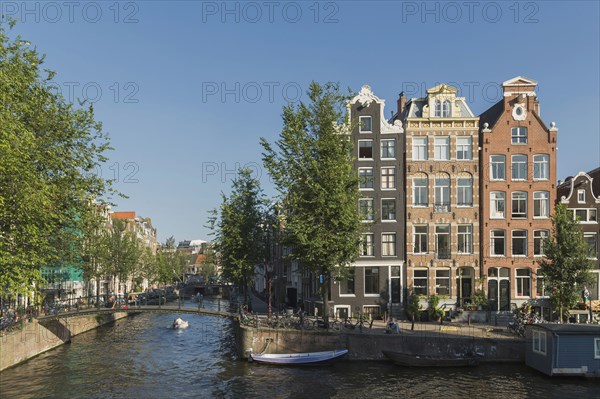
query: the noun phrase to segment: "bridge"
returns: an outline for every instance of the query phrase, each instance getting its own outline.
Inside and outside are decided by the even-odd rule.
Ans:
[[[211,310],[203,308],[157,305],[145,305],[143,306],[127,306],[111,308],[98,308],[94,307],[77,309],[44,315],[39,315],[37,318],[40,322],[65,318],[89,315],[102,314],[127,313],[142,313],[146,312],[163,313],[179,313],[192,314],[217,317],[232,318],[236,315],[231,313],[217,310]]]

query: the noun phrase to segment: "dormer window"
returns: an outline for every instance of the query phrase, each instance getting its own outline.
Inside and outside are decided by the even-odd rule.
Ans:
[[[359,119],[360,133],[371,133],[372,131],[372,117],[370,116],[360,116]]]
[[[577,192],[577,202],[580,203],[585,203],[585,190],[583,189],[579,189]]]
[[[451,111],[450,101],[446,100],[443,102],[442,111],[442,116],[445,117],[450,117]]]
[[[442,113],[442,109],[441,102],[440,100],[435,100],[435,117],[441,117]]]
[[[440,100],[435,100],[434,107],[434,113],[435,117],[450,117],[451,115],[451,105],[449,100],[444,100],[443,102]]]

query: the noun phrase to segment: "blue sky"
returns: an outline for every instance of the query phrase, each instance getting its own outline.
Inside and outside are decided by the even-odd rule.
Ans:
[[[425,89],[444,82],[457,86],[476,115],[499,100],[498,84],[519,74],[537,80],[542,117],[548,123],[555,121],[559,130],[557,177],[561,178],[600,166],[600,126],[599,3],[595,1],[476,2],[348,1],[266,2],[146,1],[46,2],[0,1],[0,11],[21,20],[14,30],[46,54],[46,67],[59,72],[53,81],[67,98],[87,98],[94,101],[97,117],[110,134],[114,150],[101,172],[105,177],[118,179],[117,188],[130,197],[119,201],[116,210],[133,210],[152,219],[162,241],[173,234],[177,240],[209,237],[205,225],[208,211],[218,206],[221,192],[228,192],[236,167],[245,165],[255,168],[268,193],[273,191],[261,162],[259,136],[275,140],[281,129],[281,107],[288,101],[303,100],[309,81],[336,81],[356,92],[367,82],[386,103],[386,115],[395,110],[398,93],[403,90],[410,96],[423,96]]]

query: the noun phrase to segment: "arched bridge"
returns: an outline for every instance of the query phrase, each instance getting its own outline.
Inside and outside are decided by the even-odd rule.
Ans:
[[[88,315],[121,313],[125,312],[130,313],[155,312],[170,313],[181,313],[230,318],[235,317],[235,314],[227,312],[211,310],[202,308],[187,307],[171,306],[145,305],[143,306],[117,307],[113,308],[97,308],[93,307],[76,310],[65,311],[54,314],[41,315],[37,317],[40,322],[50,320]]]

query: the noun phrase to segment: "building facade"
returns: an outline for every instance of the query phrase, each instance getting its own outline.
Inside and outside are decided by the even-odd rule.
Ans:
[[[359,94],[349,101],[348,106],[352,129],[350,135],[354,145],[354,167],[359,177],[359,188],[361,195],[357,205],[357,209],[365,225],[359,256],[345,276],[336,276],[331,289],[331,298],[335,315],[340,318],[360,313],[373,315],[394,314],[399,315],[402,306],[404,285],[404,199],[404,172],[403,163],[404,133],[400,121],[390,125],[384,116],[385,102],[374,95],[369,86],[364,85]]]
[[[478,118],[473,115],[465,99],[458,96],[455,88],[442,84],[428,90],[425,98],[414,98],[408,101],[401,95],[398,104],[398,113],[395,118],[404,122],[406,141],[406,250],[407,272],[406,276],[408,291],[421,296],[437,295],[441,297],[440,303],[446,305],[445,310],[452,309],[458,303],[469,302],[480,277],[479,175],[478,128]]]
[[[595,262],[593,273],[594,279],[594,283],[589,287],[590,293],[590,299],[595,300],[600,299],[600,257],[599,253],[600,249],[599,241],[600,233],[600,226],[598,219],[600,212],[600,168],[597,168],[589,173],[580,172],[575,176],[567,178],[563,183],[558,186],[557,193],[557,197],[558,203],[564,204],[572,218],[579,221],[586,242],[589,248],[590,256],[594,258]]]
[[[535,90],[537,85],[536,81],[519,76],[502,83],[503,98],[480,116],[481,173],[482,177],[481,187],[482,215],[481,221],[483,274],[487,275],[487,292],[490,310],[509,311],[512,303],[518,306],[525,302],[532,303],[547,318],[550,314],[549,304],[541,279],[537,277],[538,261],[543,255],[543,239],[549,236],[551,229],[551,212],[556,196],[556,151],[557,129],[552,122],[549,129],[540,117],[540,106]]]

